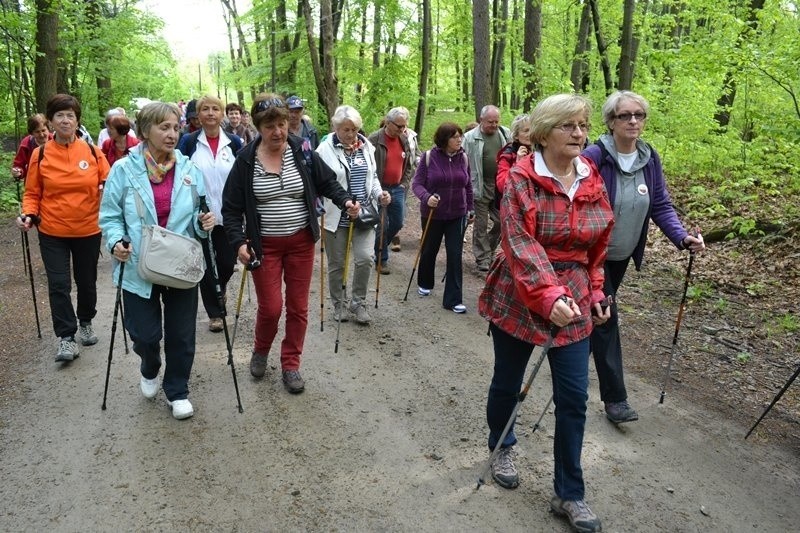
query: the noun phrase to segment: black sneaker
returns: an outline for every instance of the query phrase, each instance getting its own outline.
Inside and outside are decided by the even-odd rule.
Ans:
[[[636,421],[638,420],[638,415],[634,409],[632,409],[626,400],[621,402],[605,402],[605,408],[606,416],[612,423],[617,424]]]
[[[552,511],[557,515],[567,517],[574,531],[581,533],[586,533],[601,532],[602,528],[601,521],[591,510],[584,500],[563,500],[557,496],[553,496],[550,503]]]
[[[298,394],[304,392],[305,383],[299,371],[297,370],[284,370],[282,373],[282,380],[288,392],[294,394]]]

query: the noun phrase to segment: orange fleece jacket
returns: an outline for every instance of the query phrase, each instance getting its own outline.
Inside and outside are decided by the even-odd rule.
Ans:
[[[40,149],[35,149],[31,156],[23,200],[23,212],[28,215],[36,215],[40,217],[39,230],[44,234],[57,237],[84,237],[94,235],[100,232],[98,220],[102,186],[109,174],[109,167],[106,157],[98,147],[94,147],[95,156],[85,141],[78,139],[65,146],[50,139],[44,146],[43,159],[39,161]]]

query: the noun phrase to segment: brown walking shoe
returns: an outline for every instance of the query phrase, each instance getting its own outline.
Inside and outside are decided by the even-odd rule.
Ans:
[[[259,354],[253,351],[251,358],[249,368],[250,368],[250,372],[253,377],[259,378],[263,377],[266,371],[268,355],[266,354]]]
[[[304,392],[305,383],[298,370],[284,370],[282,373],[282,380],[288,392],[292,394],[298,394]]]

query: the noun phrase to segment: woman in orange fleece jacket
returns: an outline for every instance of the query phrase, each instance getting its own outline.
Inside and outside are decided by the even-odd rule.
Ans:
[[[41,256],[47,273],[50,306],[54,330],[59,339],[59,346],[55,361],[69,362],[80,354],[75,335],[80,330],[79,341],[84,346],[95,344],[98,340],[93,331],[91,322],[96,313],[96,284],[101,235],[98,220],[102,186],[109,172],[109,165],[101,150],[78,138],[76,133],[81,116],[81,107],[77,99],[70,95],[56,94],[47,101],[45,114],[54,130],[54,137],[34,151],[29,165],[23,204],[23,214],[16,220],[19,226],[27,232],[35,223],[38,229]],[[77,311],[73,306],[71,296],[71,280],[74,276],[77,289]]]

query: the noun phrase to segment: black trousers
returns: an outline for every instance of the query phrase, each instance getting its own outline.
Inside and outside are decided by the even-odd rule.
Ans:
[[[627,400],[627,395],[624,380],[621,342],[619,330],[618,309],[616,298],[617,291],[621,284],[631,258],[619,261],[605,261],[604,266],[605,277],[604,286],[604,294],[612,296],[614,300],[611,306],[611,318],[602,325],[595,326],[590,339],[592,351],[598,376],[601,398],[602,402],[619,402]]]
[[[462,261],[464,216],[455,219],[445,220],[432,219],[424,242],[419,264],[418,279],[418,286],[427,289],[433,289],[435,284],[435,263],[443,237],[445,242],[446,258],[446,271],[445,284],[442,302],[444,308],[451,309],[456,305],[462,304],[462,296],[463,268]],[[427,220],[423,218],[421,222],[424,229]]]
[[[216,224],[210,235],[214,250],[220,285],[223,295],[226,294],[226,286],[232,276],[236,260],[236,252],[228,240],[223,227]],[[205,310],[210,318],[222,318],[223,310],[218,301],[211,268],[207,268],[204,276],[200,283],[200,292]]]
[[[162,362],[160,354],[160,342],[163,335],[166,364],[163,380],[163,389],[168,400],[173,401],[188,398],[188,383],[195,353],[196,319],[198,300],[196,287],[185,289],[168,288],[160,285],[153,285],[150,298],[145,298],[123,289],[123,302],[125,313],[125,326],[130,335],[134,350],[141,358],[140,372],[146,379],[153,379],[158,375]]]
[[[84,237],[55,237],[39,232],[40,251],[47,275],[50,308],[54,332],[57,337],[70,337],[75,335],[79,322],[90,323],[96,314],[97,293],[96,289],[98,260],[100,251],[101,234]],[[77,311],[73,306],[71,296],[71,279],[74,279],[77,290]],[[72,272],[69,271],[72,263]]]

